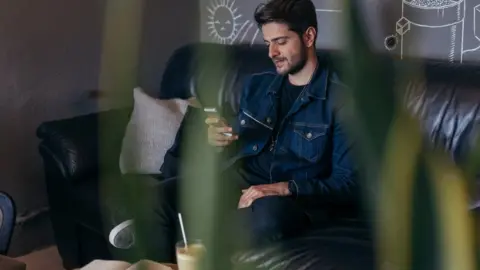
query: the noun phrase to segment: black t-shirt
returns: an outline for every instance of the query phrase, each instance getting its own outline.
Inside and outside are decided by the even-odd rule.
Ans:
[[[281,123],[286,116],[305,86],[297,86],[290,83],[288,79],[286,79],[282,87],[278,93],[279,100],[277,110],[277,121],[273,131],[270,140],[258,155],[245,158],[243,165],[242,171],[245,171],[241,174],[246,177],[248,182],[253,185],[258,184],[265,184],[270,182],[270,169],[273,156],[273,151],[271,151],[272,140],[275,139],[279,130]]]

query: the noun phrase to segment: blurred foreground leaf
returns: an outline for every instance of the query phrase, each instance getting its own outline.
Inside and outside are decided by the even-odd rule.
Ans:
[[[369,44],[357,0],[345,1],[347,18],[347,60],[343,70],[346,83],[351,86],[349,101],[355,108],[349,120],[351,135],[358,139],[358,150],[362,161],[364,194],[368,206],[372,210],[375,230],[377,256],[377,268],[382,269],[428,269],[469,270],[474,269],[473,233],[471,219],[467,211],[466,180],[457,166],[442,153],[433,153],[422,143],[424,139],[418,121],[410,117],[402,103],[402,99],[396,98],[395,88],[399,87],[400,96],[404,95],[405,86],[413,73],[394,66],[391,59],[373,52]],[[417,233],[429,229],[433,233]],[[417,216],[422,210],[426,215]],[[435,247],[435,243],[439,243],[438,252]],[[422,249],[415,248],[419,246],[427,247]],[[424,196],[431,192],[432,196]],[[426,192],[420,193],[420,188]],[[415,67],[418,71],[422,67]]]

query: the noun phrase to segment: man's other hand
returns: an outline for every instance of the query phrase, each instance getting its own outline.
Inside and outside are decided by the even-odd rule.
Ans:
[[[209,126],[208,131],[208,141],[210,145],[218,147],[224,147],[230,145],[234,141],[238,139],[238,136],[233,133],[231,137],[224,134],[225,133],[232,133],[232,128],[224,123],[226,122],[216,117],[210,117],[205,120],[205,123]]]
[[[238,208],[244,208],[248,207],[257,199],[267,196],[287,196],[291,195],[291,194],[288,188],[288,182],[281,182],[277,183],[252,186],[250,188],[242,190],[243,194],[240,199],[238,204]]]

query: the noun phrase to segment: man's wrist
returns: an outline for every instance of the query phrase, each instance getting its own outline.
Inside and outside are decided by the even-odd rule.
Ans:
[[[298,194],[298,187],[294,180],[290,180],[289,182],[288,180],[288,185],[287,185],[290,197],[291,196],[292,196],[296,197]]]

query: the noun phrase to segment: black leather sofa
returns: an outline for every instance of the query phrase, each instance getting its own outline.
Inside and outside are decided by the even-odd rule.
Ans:
[[[104,203],[100,197],[99,179],[103,177],[110,178],[120,178],[118,161],[124,129],[128,121],[130,109],[126,108],[43,123],[36,132],[41,141],[39,148],[44,162],[52,222],[59,251],[63,259],[64,265],[68,269],[81,266],[96,258],[111,259],[117,251],[108,244],[107,235],[108,226],[100,213]],[[465,151],[471,147],[476,135],[476,128],[480,117],[478,107],[480,103],[480,78],[477,66],[431,62],[425,63],[425,80],[413,81],[400,90],[405,97],[405,105],[420,118],[425,132],[425,138],[430,140],[434,146],[445,148],[456,161],[460,161]],[[179,48],[169,60],[158,95],[162,98],[186,97],[193,93],[206,103],[223,104],[224,114],[233,115],[237,111],[242,80],[246,75],[263,70],[271,65],[265,48],[257,47],[195,44]],[[265,269],[374,269],[375,256],[371,231],[358,211],[359,207],[352,206],[353,214],[332,221],[295,238],[269,248],[245,253],[238,258],[241,262]],[[202,83],[202,74],[195,76],[193,71],[206,56],[226,50],[233,60],[222,66],[215,66],[213,61],[208,62],[208,67],[222,72],[220,78],[211,93],[200,93],[196,87]],[[320,55],[328,55],[328,61],[336,60],[335,53],[320,51]],[[199,47],[202,53],[195,53]]]

